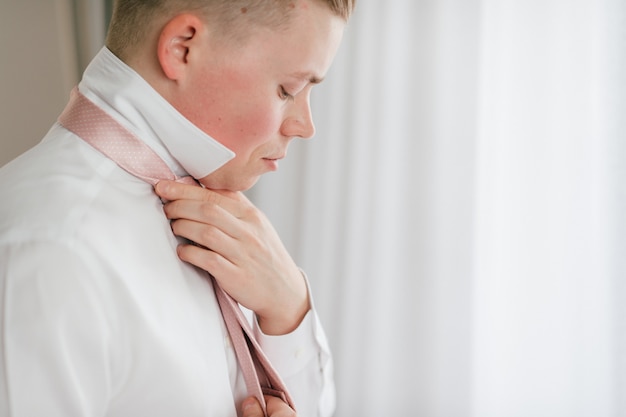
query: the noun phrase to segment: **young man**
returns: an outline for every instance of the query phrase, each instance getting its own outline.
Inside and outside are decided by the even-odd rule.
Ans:
[[[312,306],[305,277],[294,263],[265,217],[242,195],[264,173],[276,169],[292,138],[308,138],[314,133],[309,104],[310,89],[324,77],[335,54],[353,6],[352,0],[117,0],[106,44],[85,72],[71,103],[40,144],[0,170],[0,189],[4,198],[0,213],[0,416],[217,416],[254,415],[259,404],[245,401],[248,394],[207,270],[223,290],[254,313],[254,335],[291,392],[299,416],[331,416],[334,402],[331,360],[326,339]],[[118,127],[129,132],[177,177],[194,176],[204,187],[160,181],[155,188],[136,172],[142,168],[131,151],[130,167],[120,161],[129,155],[125,142],[112,154],[98,149],[89,141],[95,128],[108,140],[119,142]],[[267,411],[276,417],[294,415],[285,404],[272,398]]]

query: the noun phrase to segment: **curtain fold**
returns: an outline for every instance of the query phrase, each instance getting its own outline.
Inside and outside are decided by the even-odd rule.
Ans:
[[[598,35],[596,44],[597,78],[596,102],[598,106],[595,116],[597,125],[597,134],[603,141],[604,146],[606,185],[604,189],[607,203],[606,216],[610,244],[606,255],[609,260],[611,279],[611,303],[613,307],[613,321],[610,330],[614,342],[608,354],[614,357],[612,394],[615,401],[614,416],[626,417],[626,349],[626,255],[626,160],[626,83],[623,78],[626,71],[626,3],[620,0],[605,0],[601,2],[598,23]]]
[[[411,1],[395,0],[387,2],[360,1],[330,74],[313,96],[317,135],[313,141],[295,144],[280,172],[265,178],[249,193],[275,223],[298,262],[310,275],[313,291],[335,353],[338,388],[338,417],[392,415],[476,417],[547,416],[626,416],[626,238],[625,106],[626,98],[626,5],[620,0],[451,0]]]
[[[81,74],[92,59],[104,44],[104,40],[108,23],[108,10],[111,5],[109,0],[69,0],[72,6],[73,18],[73,24],[75,36],[75,51],[78,67],[78,73]]]
[[[0,50],[4,56],[0,60],[0,125],[3,129],[3,137],[0,141],[0,166],[4,165],[37,143],[50,127],[65,104],[68,93],[79,77],[76,55],[72,5],[70,0],[37,1],[33,0],[3,0],[0,6]]]
[[[611,355],[613,310],[611,267],[607,255],[611,248],[608,190],[609,178],[606,171],[608,137],[599,133],[603,126],[597,116],[606,104],[596,93],[604,68],[597,48],[605,41],[617,47],[614,39],[600,39],[604,14],[599,2],[584,1],[508,2],[484,0],[483,4],[482,65],[477,194],[478,207],[475,238],[474,323],[474,369],[473,378],[475,413],[480,416],[523,415],[567,416],[612,415],[614,403],[612,372],[616,359]]]

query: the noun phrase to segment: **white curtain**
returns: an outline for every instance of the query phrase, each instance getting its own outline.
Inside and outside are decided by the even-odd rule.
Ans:
[[[479,417],[626,417],[626,2],[619,0],[360,0],[333,68],[313,98],[317,132],[315,140],[295,143],[280,172],[262,179],[250,195],[272,219],[300,265],[309,273],[317,305],[330,337],[335,356],[338,391],[338,417],[422,416]]]

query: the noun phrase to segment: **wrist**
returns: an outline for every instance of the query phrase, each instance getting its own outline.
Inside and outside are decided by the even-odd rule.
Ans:
[[[298,302],[293,303],[287,308],[283,309],[281,313],[265,316],[257,313],[256,315],[259,326],[262,332],[267,335],[276,336],[288,334],[297,329],[306,315],[309,311],[311,307],[308,295],[308,292],[305,297]]]
[[[311,308],[311,304],[309,290],[305,274],[297,267],[292,276],[290,289],[279,298],[280,302],[273,304],[266,312],[260,311],[256,312],[258,324],[262,332],[268,335],[284,335],[293,332],[301,323],[304,318]]]

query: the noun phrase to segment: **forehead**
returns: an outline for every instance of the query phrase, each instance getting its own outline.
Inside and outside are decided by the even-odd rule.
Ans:
[[[265,59],[279,67],[283,68],[286,74],[294,78],[304,79],[315,84],[321,82],[329,67],[340,43],[345,26],[345,20],[333,13],[327,5],[318,1],[299,1],[296,8],[291,14],[289,24],[279,29],[269,28],[261,31],[260,36],[253,36],[251,41],[257,49],[271,55]]]
[[[250,78],[263,76],[280,77],[288,77],[314,83],[320,82],[325,75],[332,61],[340,43],[345,25],[345,20],[336,14],[323,2],[316,0],[294,2],[297,6],[290,13],[289,23],[278,28],[259,25],[253,25],[246,30],[250,33],[245,38],[236,40],[217,32],[218,28],[208,23],[209,38],[203,53],[205,64],[237,73],[247,73]]]

